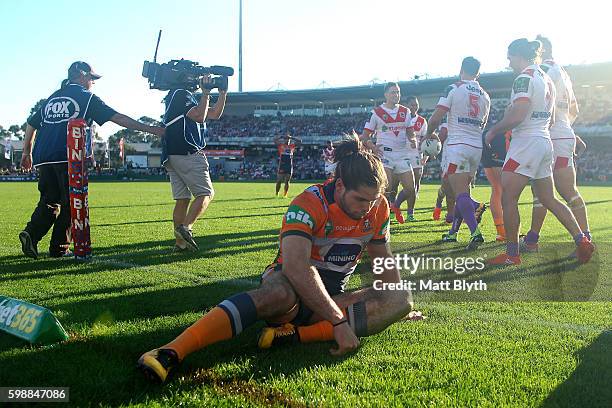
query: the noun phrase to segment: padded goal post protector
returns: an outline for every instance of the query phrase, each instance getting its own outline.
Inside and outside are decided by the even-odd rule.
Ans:
[[[0,330],[34,344],[46,345],[67,340],[68,335],[60,323],[55,317],[51,311],[43,307],[20,300],[2,296],[0,296]]]
[[[91,143],[90,129],[84,119],[71,119],[68,123],[67,145],[69,186],[71,217],[71,233],[74,246],[74,251],[75,259],[80,260],[88,260],[91,256],[90,223],[89,219],[88,196],[88,176],[86,160],[88,153],[88,147]]]

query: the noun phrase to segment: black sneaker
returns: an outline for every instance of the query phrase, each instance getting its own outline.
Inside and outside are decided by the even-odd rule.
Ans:
[[[466,248],[466,250],[468,250],[473,251],[477,249],[481,243],[484,243],[484,238],[480,232],[476,232],[476,233],[472,235],[469,243]]]
[[[139,359],[136,366],[141,370],[147,379],[152,382],[161,383],[165,381],[171,370],[175,368],[179,363],[178,357],[175,351],[170,349],[154,349],[143,354]]]
[[[187,244],[188,247],[194,251],[199,249],[198,245],[197,244],[193,238],[192,232],[183,225],[179,225],[181,226],[176,227],[174,231],[176,238],[184,240]]]
[[[19,239],[21,243],[22,249],[23,254],[30,258],[37,259],[38,257],[38,252],[36,244],[34,244],[30,235],[26,230],[19,232]]]

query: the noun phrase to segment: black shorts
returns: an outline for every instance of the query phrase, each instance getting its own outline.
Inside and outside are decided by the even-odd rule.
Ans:
[[[497,134],[491,143],[491,147],[490,148],[485,144],[483,139],[483,150],[482,155],[481,162],[484,168],[503,167],[506,157],[507,152],[506,147],[506,139],[504,134]]]
[[[349,276],[338,277],[337,274],[331,271],[320,270],[319,274],[329,295],[332,297],[344,292],[344,289]],[[314,314],[314,312],[301,301],[298,296],[298,311],[296,317],[290,322],[297,326],[307,325]],[[259,281],[263,282],[263,280],[269,273],[281,273],[282,269],[282,264],[274,263],[267,266],[261,276]]]
[[[282,160],[279,164],[278,173],[280,175],[291,175],[292,173],[292,163],[290,162],[282,162]]]

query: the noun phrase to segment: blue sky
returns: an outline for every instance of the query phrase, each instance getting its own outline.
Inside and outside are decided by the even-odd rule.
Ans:
[[[279,85],[285,89],[317,88],[323,81],[332,86],[365,84],[372,80],[404,80],[427,73],[432,77],[454,75],[462,58],[471,54],[483,61],[483,72],[495,72],[507,67],[506,47],[511,40],[521,37],[533,38],[540,32],[552,39],[557,60],[565,64],[612,61],[612,48],[608,44],[612,31],[608,15],[596,1],[584,0],[566,9],[554,1],[524,2],[506,2],[501,6],[482,0],[469,2],[437,1],[433,9],[415,2],[387,0],[376,6],[374,1],[351,0],[244,0],[243,51],[243,87],[245,91],[276,89]],[[152,59],[158,30],[164,29],[157,62],[181,57],[197,61],[204,65],[229,65],[238,68],[238,0],[108,1],[103,2],[0,0],[0,30],[2,61],[0,68],[0,87],[3,96],[0,123],[3,127],[24,122],[31,106],[39,99],[48,97],[66,76],[67,67],[75,60],[86,60],[104,77],[95,84],[93,91],[116,110],[136,118],[143,115],[160,117],[162,92],[149,90],[145,79],[141,77],[142,61]],[[104,125],[100,132],[105,135],[118,130],[112,125]],[[237,74],[230,81],[230,92],[238,89]]]

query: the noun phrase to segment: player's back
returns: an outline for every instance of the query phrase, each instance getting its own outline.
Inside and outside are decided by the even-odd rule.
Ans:
[[[570,105],[575,102],[575,97],[571,80],[569,76],[563,67],[552,60],[547,60],[542,63],[541,68],[551,79],[555,86],[556,95],[555,98],[555,120],[553,125],[550,129],[551,139],[568,138],[574,138],[575,136],[571,127],[570,112]]]
[[[483,147],[482,144],[481,134],[489,114],[490,104],[490,97],[477,81],[473,80],[463,80],[451,85],[447,88],[446,97],[441,98],[438,107],[445,108],[448,112],[448,145],[459,144],[464,144],[479,148]]]
[[[530,102],[530,108],[524,120],[512,130],[512,139],[518,139],[526,137],[539,137],[550,138],[550,133],[549,129],[552,116],[556,93],[554,84],[550,77],[537,65],[531,65],[523,70],[519,76],[515,79],[513,86],[511,99],[513,103],[520,100],[526,100]]]
[[[278,154],[281,155],[292,155],[294,151],[295,147],[295,144],[286,144],[282,143],[284,144],[280,144],[277,146]]]
[[[282,143],[284,144],[279,144],[277,147],[278,152],[280,160],[283,161],[290,161],[292,160],[295,149],[295,144],[290,144]]]

